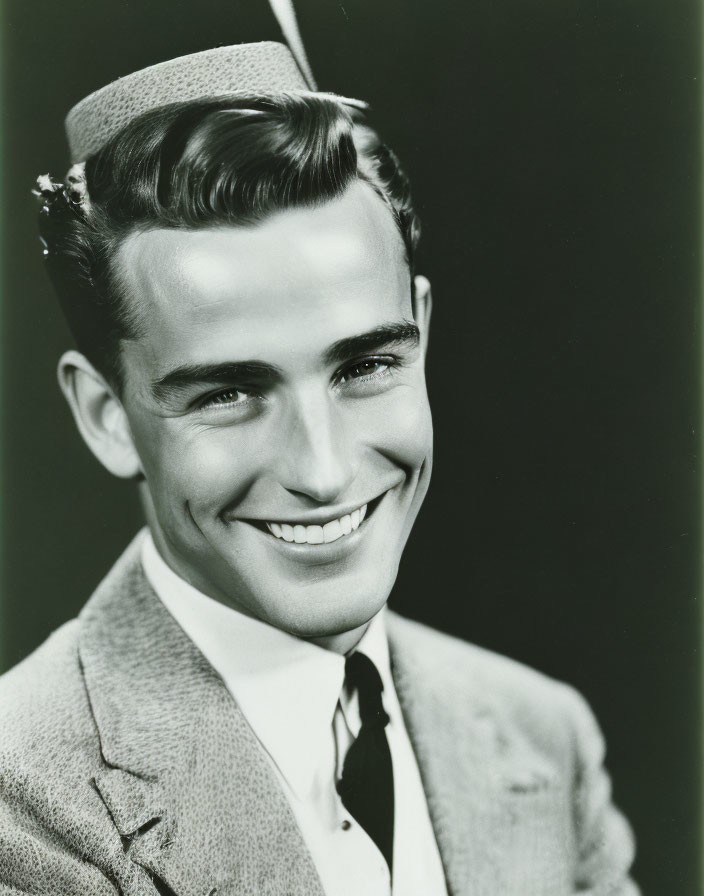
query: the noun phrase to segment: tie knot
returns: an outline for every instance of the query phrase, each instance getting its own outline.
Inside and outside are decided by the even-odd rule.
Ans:
[[[383,684],[379,673],[374,663],[363,653],[355,652],[347,657],[345,667],[346,683],[351,692],[356,690],[358,694],[360,718],[363,726],[368,727],[385,727],[390,718],[384,709],[382,699]]]

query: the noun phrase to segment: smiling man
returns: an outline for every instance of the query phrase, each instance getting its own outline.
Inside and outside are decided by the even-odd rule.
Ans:
[[[75,164],[63,185],[39,178],[46,260],[78,347],[61,358],[58,377],[82,437],[108,472],[137,483],[147,524],[81,612],[0,683],[0,893],[222,896],[228,894],[424,895],[636,894],[628,873],[634,846],[627,824],[611,803],[601,737],[587,706],[573,690],[509,661],[418,625],[384,610],[405,544],[429,483],[433,432],[424,374],[430,313],[430,284],[413,270],[419,228],[404,175],[355,102],[310,91],[283,45],[257,44],[209,51],[137,73],[83,101],[67,119]]]
[[[413,300],[405,243],[391,214],[371,185],[358,178],[322,205],[277,209],[255,226],[160,229],[134,233],[121,244],[117,260],[122,283],[137,312],[144,336],[124,343],[124,396],[107,429],[95,412],[104,415],[103,386],[80,356],[67,354],[62,365],[63,387],[95,453],[116,473],[143,476],[146,516],[159,553],[172,569],[207,595],[285,631],[321,641],[343,653],[353,647],[392,589],[402,549],[427,486],[431,453],[431,422],[424,381],[423,360],[429,308],[428,286],[420,281]]]

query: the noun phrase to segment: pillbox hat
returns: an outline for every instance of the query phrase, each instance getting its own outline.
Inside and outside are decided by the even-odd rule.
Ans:
[[[310,92],[317,90],[297,26],[292,0],[268,0],[289,46],[272,41],[220,47],[176,58],[145,68],[121,78],[85,97],[70,110],[64,122],[72,164],[79,163],[97,151],[126,125],[143,113],[171,103],[242,93]]]

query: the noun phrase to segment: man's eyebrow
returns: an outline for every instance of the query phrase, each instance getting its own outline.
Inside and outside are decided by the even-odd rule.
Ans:
[[[154,398],[161,403],[166,402],[175,395],[187,389],[214,383],[233,383],[253,380],[259,383],[276,383],[282,380],[283,372],[275,365],[259,361],[245,361],[214,364],[192,364],[178,367],[151,383],[151,391]],[[420,333],[416,323],[404,320],[399,322],[381,325],[367,332],[339,340],[330,346],[323,354],[324,362],[329,365],[342,363],[353,357],[395,345],[407,344],[413,346],[419,345]]]
[[[416,347],[420,341],[420,331],[416,324],[406,319],[400,322],[381,325],[365,333],[345,338],[336,342],[327,349],[324,354],[325,364],[337,364],[348,360],[355,356],[379,350],[395,345],[399,346],[404,344]]]
[[[216,383],[230,383],[254,380],[258,382],[279,382],[282,377],[282,370],[274,365],[258,361],[246,361],[244,362],[228,362],[216,364],[202,364],[184,365],[174,369],[151,384],[151,393],[157,401],[164,402],[177,393],[193,387]]]

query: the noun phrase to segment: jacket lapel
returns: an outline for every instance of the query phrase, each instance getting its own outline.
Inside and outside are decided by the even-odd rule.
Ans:
[[[113,818],[128,857],[160,882],[160,892],[189,896],[247,894],[323,896],[319,878],[289,806],[263,750],[222,681],[162,605],[144,577],[139,558],[139,542],[135,540],[81,613],[80,657],[107,768],[94,781]]]
[[[482,685],[482,650],[426,629],[389,612],[388,627],[393,674],[406,725],[414,747],[451,896],[513,896],[517,892],[547,896],[546,880],[557,880],[556,856],[540,846],[568,839],[564,831],[568,801],[550,764],[532,747],[508,717],[501,697]],[[551,864],[548,874],[543,866],[542,853]]]

